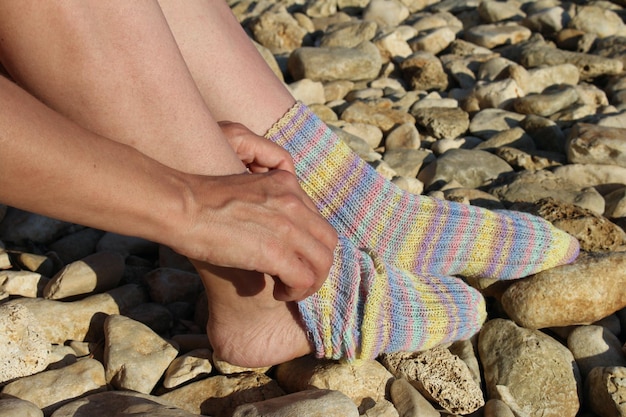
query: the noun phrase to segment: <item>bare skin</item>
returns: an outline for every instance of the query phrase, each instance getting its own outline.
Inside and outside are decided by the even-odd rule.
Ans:
[[[70,177],[74,184],[74,194],[58,205],[58,195],[50,195],[49,200],[10,200],[18,190],[7,189],[1,197],[13,205],[52,216],[113,231],[128,232],[171,246],[192,259],[204,282],[211,307],[207,331],[216,352],[224,359],[243,366],[270,366],[312,351],[293,303],[319,289],[329,270],[336,241],[335,231],[318,214],[289,171],[293,169],[287,153],[240,126],[215,122],[234,114],[230,106],[240,106],[243,113],[267,107],[257,122],[247,121],[258,134],[268,127],[269,119],[277,120],[293,103],[293,98],[282,93],[243,104],[241,96],[232,102],[224,102],[220,87],[211,101],[202,95],[193,79],[157,2],[126,2],[99,4],[82,0],[61,2],[0,2],[0,58],[12,77],[49,107],[70,119],[58,132],[56,142],[41,138],[41,132],[56,131],[61,115],[50,116],[50,121],[30,130],[27,121],[11,132],[14,138],[30,133],[34,146],[43,146],[56,156],[53,161],[82,159]],[[104,154],[106,162],[99,173],[108,179],[95,188],[85,180],[100,177],[82,175],[91,162],[98,167]],[[176,202],[173,212],[185,215],[146,215],[168,198]],[[140,226],[130,221],[118,225],[120,216],[117,205],[123,199]],[[171,191],[177,198],[162,191],[160,181],[170,175],[185,185]],[[116,171],[120,155],[133,154],[123,164],[131,171],[118,176],[101,173],[107,170]],[[50,175],[35,179],[52,178],[59,182],[67,180],[58,164],[48,164]],[[80,208],[84,193],[93,198],[93,211],[69,210],[69,203]],[[233,71],[221,75],[219,67],[212,84],[233,83]],[[212,29],[217,34],[234,30],[231,19]],[[41,105],[27,100],[15,119]],[[241,46],[247,56],[251,47],[236,37],[234,48]],[[225,11],[220,1],[208,2],[218,14]],[[261,78],[270,85],[280,82],[266,75],[261,67]],[[101,138],[102,149],[92,152],[94,138]],[[230,110],[214,115],[217,101]],[[142,161],[162,174],[156,175],[134,160]],[[100,206],[109,197],[107,215],[102,216]],[[117,182],[136,185],[119,192]],[[152,184],[136,184],[135,175]],[[237,82],[226,89],[233,93],[239,89]],[[66,152],[69,147],[76,147],[83,153]],[[273,105],[258,105],[270,99]],[[245,174],[246,167],[257,174]],[[0,132],[6,123],[0,119]],[[10,168],[3,171],[9,179]]]

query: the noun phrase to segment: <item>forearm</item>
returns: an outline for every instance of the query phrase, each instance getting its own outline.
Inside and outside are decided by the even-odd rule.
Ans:
[[[183,215],[186,176],[147,157],[132,148],[94,134],[54,112],[5,78],[0,77],[0,199],[2,203],[63,220],[120,233],[129,234],[157,241],[172,238],[172,224]]]

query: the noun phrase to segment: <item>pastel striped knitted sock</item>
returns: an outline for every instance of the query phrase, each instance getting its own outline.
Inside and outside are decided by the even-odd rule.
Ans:
[[[458,278],[423,274],[417,276],[385,264],[376,254],[359,250],[346,238],[340,237],[329,276],[320,290],[297,304],[317,357],[332,359],[372,359],[383,353],[426,350],[440,344],[469,338],[479,330],[486,317],[484,300],[480,293]]]
[[[381,176],[370,166],[348,148],[323,122],[302,103],[296,103],[264,136],[285,148],[294,159],[297,175],[304,190],[314,201],[322,215],[343,235],[360,247],[372,248],[386,262],[408,271],[425,272],[438,275],[459,275],[503,279],[514,279],[572,261],[576,258],[579,249],[578,240],[538,217],[511,211],[494,212],[479,207],[439,200],[405,192]]]

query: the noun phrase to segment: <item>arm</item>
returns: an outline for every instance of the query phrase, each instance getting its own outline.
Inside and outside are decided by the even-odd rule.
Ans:
[[[129,234],[164,244],[189,257],[221,266],[260,271],[277,277],[292,290],[286,292],[285,298],[294,299],[301,298],[316,290],[325,278],[332,262],[332,254],[336,241],[336,233],[317,213],[292,174],[278,169],[262,174],[243,174],[215,177],[209,177],[185,174],[162,165],[130,147],[92,133],[51,110],[5,78],[0,77],[0,193],[0,200],[6,204],[60,219],[118,233]]]

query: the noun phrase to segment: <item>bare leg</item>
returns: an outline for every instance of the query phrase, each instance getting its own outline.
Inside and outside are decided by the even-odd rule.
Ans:
[[[259,135],[263,135],[294,103],[295,99],[267,65],[237,21],[224,0],[187,0],[184,7],[180,7],[180,3],[172,0],[158,0],[186,63],[211,112],[217,120],[230,120],[242,123]]]
[[[67,2],[4,2],[0,6],[1,61],[17,81],[49,106],[96,133],[130,145],[171,167],[197,174],[223,175],[243,172],[244,167],[228,144],[192,80],[159,7],[156,2],[91,2],[80,0]],[[291,304],[276,301],[273,297],[274,280],[256,273],[214,268],[206,264],[197,263],[197,268],[204,282],[211,306],[208,333],[214,348],[225,359],[240,365],[259,366],[278,363],[310,352],[311,348]],[[263,108],[257,103],[249,103],[256,108]]]

